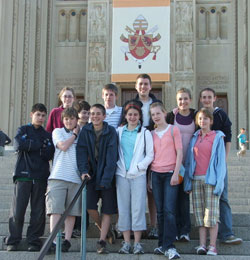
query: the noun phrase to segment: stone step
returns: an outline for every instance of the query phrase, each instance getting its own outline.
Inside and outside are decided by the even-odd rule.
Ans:
[[[88,252],[86,255],[86,260],[142,260],[159,260],[168,259],[161,256],[151,254],[137,255],[129,254],[131,255],[124,255],[113,253],[106,255],[99,255],[93,252]],[[23,251],[16,252],[12,252],[0,251],[0,259],[5,260],[15,260],[19,259],[24,260],[33,260],[38,258],[39,253],[31,252],[21,252]],[[214,260],[249,260],[249,256],[226,255],[218,255],[213,257]],[[195,255],[181,254],[181,259],[184,260],[211,260],[211,256],[201,256]],[[77,252],[70,252],[68,253],[62,253],[62,260],[76,260],[81,259],[81,254]],[[44,260],[55,260],[55,255],[44,256]]]
[[[229,255],[244,255],[249,257],[250,253],[250,241],[244,241],[242,244],[233,246],[226,245],[219,242],[217,242],[217,246],[218,254]],[[196,254],[195,246],[198,246],[199,242],[198,240],[192,240],[187,243],[176,242],[175,244],[177,251],[181,254]],[[158,246],[158,240],[146,240],[142,239],[142,243],[144,250],[146,254],[152,254],[154,249]],[[99,239],[88,238],[86,246],[87,252],[96,252],[96,244]],[[107,249],[113,253],[117,253],[121,246],[122,240],[118,239],[113,245],[107,244]],[[70,252],[80,252],[80,239],[71,239],[71,245]],[[24,239],[20,244],[18,249],[23,251],[27,249],[27,245]],[[6,250],[6,245],[2,246],[1,250]],[[131,242],[133,243],[133,239]],[[11,254],[12,252],[8,253]]]

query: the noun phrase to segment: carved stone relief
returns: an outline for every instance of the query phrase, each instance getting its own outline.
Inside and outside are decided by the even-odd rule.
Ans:
[[[193,32],[193,9],[192,2],[177,2],[176,7],[176,34],[189,34]]]
[[[97,35],[99,36],[106,35],[107,29],[106,19],[107,15],[106,4],[99,3],[94,5],[93,6],[91,9],[91,15],[90,30],[90,34],[93,35]]]
[[[57,93],[61,91],[60,90],[66,86],[71,87],[75,90],[76,93],[83,93],[85,86],[85,80],[81,78],[57,78],[55,82],[56,88]]]
[[[176,45],[176,71],[189,71],[193,69],[193,43],[191,42],[177,42]]]
[[[90,43],[89,48],[89,71],[104,72],[106,69],[105,63],[106,57],[105,53],[106,51],[106,43]]]
[[[205,74],[203,73],[198,75],[197,78],[197,85],[199,89],[201,89],[205,87],[210,87],[216,90],[224,90],[228,89],[230,81],[230,76],[229,74],[221,73],[217,73],[213,72],[215,73],[209,73]]]
[[[102,89],[104,85],[104,82],[100,81],[89,81],[89,93],[91,93],[88,98],[88,102],[91,104],[97,103],[101,103],[103,102],[102,97]]]

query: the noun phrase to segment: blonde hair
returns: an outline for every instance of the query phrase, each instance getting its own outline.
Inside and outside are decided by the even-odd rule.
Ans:
[[[186,88],[182,88],[178,90],[176,94],[176,96],[180,93],[187,93],[190,99],[192,99],[191,92],[189,89]]]
[[[167,113],[167,112],[163,104],[164,103],[158,102],[153,102],[150,106],[150,115],[151,113],[151,109],[157,107],[161,107],[159,108],[163,111],[161,112]]]

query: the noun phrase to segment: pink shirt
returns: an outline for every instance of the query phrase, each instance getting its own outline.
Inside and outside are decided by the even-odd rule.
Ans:
[[[207,171],[211,155],[213,142],[216,135],[216,133],[215,131],[211,131],[204,136],[202,140],[201,135],[201,130],[200,133],[197,139],[196,143],[194,147],[194,157],[196,162],[196,166],[194,175],[206,175],[206,171]]]
[[[182,149],[182,144],[180,131],[178,127],[174,127],[173,132],[175,143],[175,145],[173,139],[173,138],[171,134],[171,129],[173,126],[169,124],[169,127],[166,133],[160,139],[159,137],[155,132],[155,131],[152,132],[154,145],[154,159],[151,165],[151,170],[157,172],[163,173],[164,172],[174,171],[176,163],[176,150],[178,149]]]
[[[61,105],[60,107],[54,108],[51,111],[49,115],[48,121],[47,122],[46,129],[47,131],[52,133],[52,131],[56,128],[60,128],[64,127],[64,125],[61,119],[61,114],[64,109]]]

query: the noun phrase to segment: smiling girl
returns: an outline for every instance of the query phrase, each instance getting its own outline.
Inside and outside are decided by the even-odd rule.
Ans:
[[[197,248],[197,254],[204,255],[217,255],[216,242],[218,230],[219,214],[219,204],[220,196],[224,188],[224,180],[226,173],[226,161],[224,139],[223,141],[225,135],[220,131],[214,131],[210,129],[213,123],[213,114],[207,108],[203,108],[196,114],[196,122],[200,128],[200,130],[196,131],[191,139],[187,155],[186,164],[186,170],[184,178],[184,190],[189,193],[192,191],[193,208],[195,219],[195,225],[199,227],[200,244]],[[208,248],[206,246],[206,238],[207,230],[209,230],[210,240],[210,244]]]
[[[121,127],[118,128],[119,142],[119,159],[117,163],[116,178],[117,196],[119,216],[118,224],[118,228],[123,234],[124,240],[122,248],[118,252],[122,254],[129,254],[131,250],[130,237],[131,229],[134,233],[134,239],[133,254],[143,254],[144,252],[141,243],[140,243],[142,231],[146,229],[146,172],[149,165],[153,159],[154,154],[153,151],[153,142],[151,133],[142,126],[142,112],[140,104],[137,102],[129,102],[124,109],[125,117],[125,124]]]

